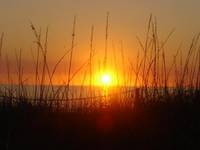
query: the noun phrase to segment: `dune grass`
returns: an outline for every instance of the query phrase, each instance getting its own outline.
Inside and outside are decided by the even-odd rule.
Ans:
[[[118,50],[112,42],[114,65],[118,86],[106,88],[94,86],[94,81],[95,67],[94,63],[95,50],[94,46],[95,40],[94,26],[92,25],[88,49],[89,53],[88,59],[73,72],[73,65],[75,49],[76,31],[76,17],[74,17],[71,46],[57,61],[50,71],[48,60],[48,28],[46,29],[43,42],[41,28],[37,29],[31,22],[30,25],[35,38],[36,49],[33,55],[33,84],[29,86],[27,80],[24,75],[23,62],[23,53],[21,49],[15,53],[16,58],[17,82],[13,80],[9,56],[5,53],[5,66],[7,73],[7,85],[0,85],[0,149],[90,149],[198,149],[200,134],[200,123],[199,119],[200,109],[200,49],[199,42],[200,34],[197,34],[192,40],[186,58],[183,58],[180,46],[172,57],[173,59],[169,65],[166,57],[167,53],[166,45],[171,36],[173,36],[174,30],[169,33],[164,40],[160,39],[157,26],[156,19],[151,15],[148,22],[144,41],[137,37],[140,46],[136,58],[136,63],[132,60],[128,60],[129,64],[126,64],[125,52],[122,41]],[[112,57],[108,55],[109,47],[109,13],[106,17],[105,44],[105,48],[103,62],[99,62],[98,72],[107,70],[108,60]],[[62,85],[54,85],[53,80],[60,63],[67,60],[68,63],[66,77]],[[79,91],[73,90],[72,80],[82,71],[82,82],[79,87]],[[2,65],[3,47],[4,34],[2,33],[0,41],[0,70]],[[117,52],[121,54],[120,61],[116,56]],[[87,79],[89,79],[88,86],[85,85]],[[123,77],[119,78],[121,70]],[[122,62],[121,69],[118,62]],[[129,65],[129,71],[125,68]],[[119,85],[122,81],[123,86]],[[97,88],[100,93],[96,92]]]
[[[34,77],[33,90],[30,91],[26,86],[27,82],[24,78],[24,73],[22,59],[22,51],[16,52],[16,65],[18,77],[16,87],[11,77],[10,70],[10,65],[8,56],[6,56],[7,82],[9,86],[5,87],[1,86],[1,103],[7,104],[7,103],[15,105],[23,102],[35,106],[43,106],[51,108],[51,109],[72,111],[85,109],[92,110],[119,105],[118,107],[134,108],[133,106],[137,103],[149,104],[164,102],[165,103],[176,102],[178,101],[192,103],[199,99],[200,83],[200,62],[199,33],[194,37],[188,50],[187,58],[183,59],[181,47],[179,48],[173,57],[173,60],[171,64],[166,64],[166,51],[165,46],[172,35],[173,37],[174,30],[171,31],[164,40],[159,39],[158,29],[156,19],[151,15],[147,24],[146,37],[143,42],[138,36],[137,38],[141,49],[138,53],[135,64],[130,60],[129,70],[125,70],[125,59],[124,55],[123,42],[121,42],[121,47],[120,49],[122,65],[121,69],[117,67],[116,50],[113,43],[113,51],[115,68],[122,70],[123,74],[123,87],[116,87],[119,89],[113,91],[106,95],[95,95],[94,89],[96,88],[93,84],[93,68],[94,46],[94,25],[91,29],[91,33],[88,59],[74,72],[72,72],[73,54],[74,54],[76,27],[76,17],[74,17],[71,48],[58,60],[52,70],[49,69],[47,53],[48,53],[48,28],[46,29],[44,42],[42,42],[41,37],[42,36],[41,29],[37,30],[35,26],[30,22],[31,29],[35,37],[35,42],[37,46],[36,54],[33,54],[35,68],[33,70]],[[53,82],[54,75],[60,63],[66,59],[69,54],[68,65],[68,72],[66,76],[66,81],[61,85],[56,87]],[[83,80],[80,86],[82,87],[79,94],[74,92],[70,89],[71,85],[71,82],[81,70],[85,70],[85,74],[83,74]],[[109,12],[106,17],[105,42],[105,49],[103,63],[103,70],[107,70],[107,59],[111,56],[108,56],[109,18]],[[89,90],[83,93],[84,83],[87,78],[89,78]],[[2,48],[4,35],[2,32],[0,43],[0,60],[2,57]],[[120,73],[116,72],[117,79]],[[131,78],[134,76],[134,80]]]

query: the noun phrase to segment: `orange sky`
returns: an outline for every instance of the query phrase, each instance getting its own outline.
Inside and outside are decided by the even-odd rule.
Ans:
[[[106,11],[110,11],[109,32],[108,46],[109,52],[109,62],[113,69],[113,45],[115,46],[118,60],[118,67],[122,66],[120,53],[121,41],[123,41],[124,53],[127,65],[131,59],[134,63],[139,47],[136,36],[138,36],[144,39],[148,18],[151,12],[157,17],[160,36],[163,40],[174,27],[176,30],[173,36],[170,40],[167,47],[167,57],[171,62],[171,57],[182,42],[183,55],[185,54],[193,36],[200,31],[200,21],[198,18],[200,1],[196,0],[151,0],[153,1],[143,0],[138,1],[134,0],[61,0],[1,0],[0,5],[0,32],[4,32],[4,40],[2,52],[2,59],[5,60],[6,53],[8,54],[11,64],[15,65],[15,52],[22,48],[23,64],[27,74],[31,72],[30,68],[32,61],[31,49],[35,50],[34,36],[30,28],[30,20],[37,28],[42,27],[43,34],[47,25],[49,28],[48,55],[48,60],[51,67],[55,64],[58,59],[65,53],[66,49],[69,49],[71,45],[71,36],[72,32],[73,16],[76,15],[77,19],[75,43],[76,46],[74,50],[73,69],[74,70],[87,60],[89,53],[89,46],[91,25],[94,25],[95,30],[94,35],[94,47],[96,52],[95,57],[95,66],[98,66],[98,62],[102,62],[102,58],[104,54],[105,42]],[[67,63],[67,57],[58,69],[63,75],[66,71],[65,66]],[[12,72],[15,73],[15,67],[12,67]],[[6,73],[5,69],[0,71]]]

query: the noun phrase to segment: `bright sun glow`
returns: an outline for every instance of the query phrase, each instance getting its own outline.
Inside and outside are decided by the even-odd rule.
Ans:
[[[103,85],[107,86],[111,85],[111,80],[112,82],[111,77],[109,74],[103,74],[101,80]]]
[[[111,70],[107,71],[101,72],[96,72],[96,74],[94,76],[94,85],[105,87],[113,87],[118,85],[118,83],[117,76],[115,72]]]

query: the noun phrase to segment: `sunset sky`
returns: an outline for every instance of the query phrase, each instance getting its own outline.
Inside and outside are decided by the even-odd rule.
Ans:
[[[0,0],[0,32],[4,32],[5,37],[3,45],[2,56],[4,58],[7,52],[11,62],[14,61],[15,55],[15,50],[18,51],[20,47],[23,52],[23,59],[25,67],[32,61],[31,49],[34,49],[34,41],[35,39],[30,27],[30,20],[37,28],[41,27],[44,32],[47,25],[49,28],[48,61],[53,64],[65,53],[66,49],[70,49],[73,19],[74,15],[77,15],[76,37],[75,41],[74,66],[78,66],[88,58],[89,54],[90,31],[93,24],[95,29],[94,38],[94,47],[99,60],[102,58],[105,45],[105,34],[106,12],[110,11],[109,32],[109,43],[108,47],[111,49],[114,42],[116,48],[120,48],[120,41],[123,41],[125,55],[130,59],[135,59],[139,46],[136,36],[139,36],[142,40],[145,34],[148,18],[151,13],[156,16],[161,39],[164,39],[173,28],[175,28],[175,32],[169,42],[167,53],[169,58],[179,46],[182,43],[183,52],[186,52],[192,39],[192,37],[200,31],[200,20],[198,16],[199,12],[200,0]]]

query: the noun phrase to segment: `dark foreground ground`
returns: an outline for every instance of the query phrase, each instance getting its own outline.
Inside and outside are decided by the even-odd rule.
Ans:
[[[200,149],[200,104],[165,104],[160,103],[153,105],[138,105],[132,110],[125,109],[115,110],[105,110],[97,112],[83,113],[50,112],[47,110],[39,111],[31,107],[23,108],[18,107],[16,108],[9,108],[5,109],[1,108],[0,115],[0,150],[8,149],[45,150],[64,149],[97,150],[132,149],[149,150],[162,149]]]

